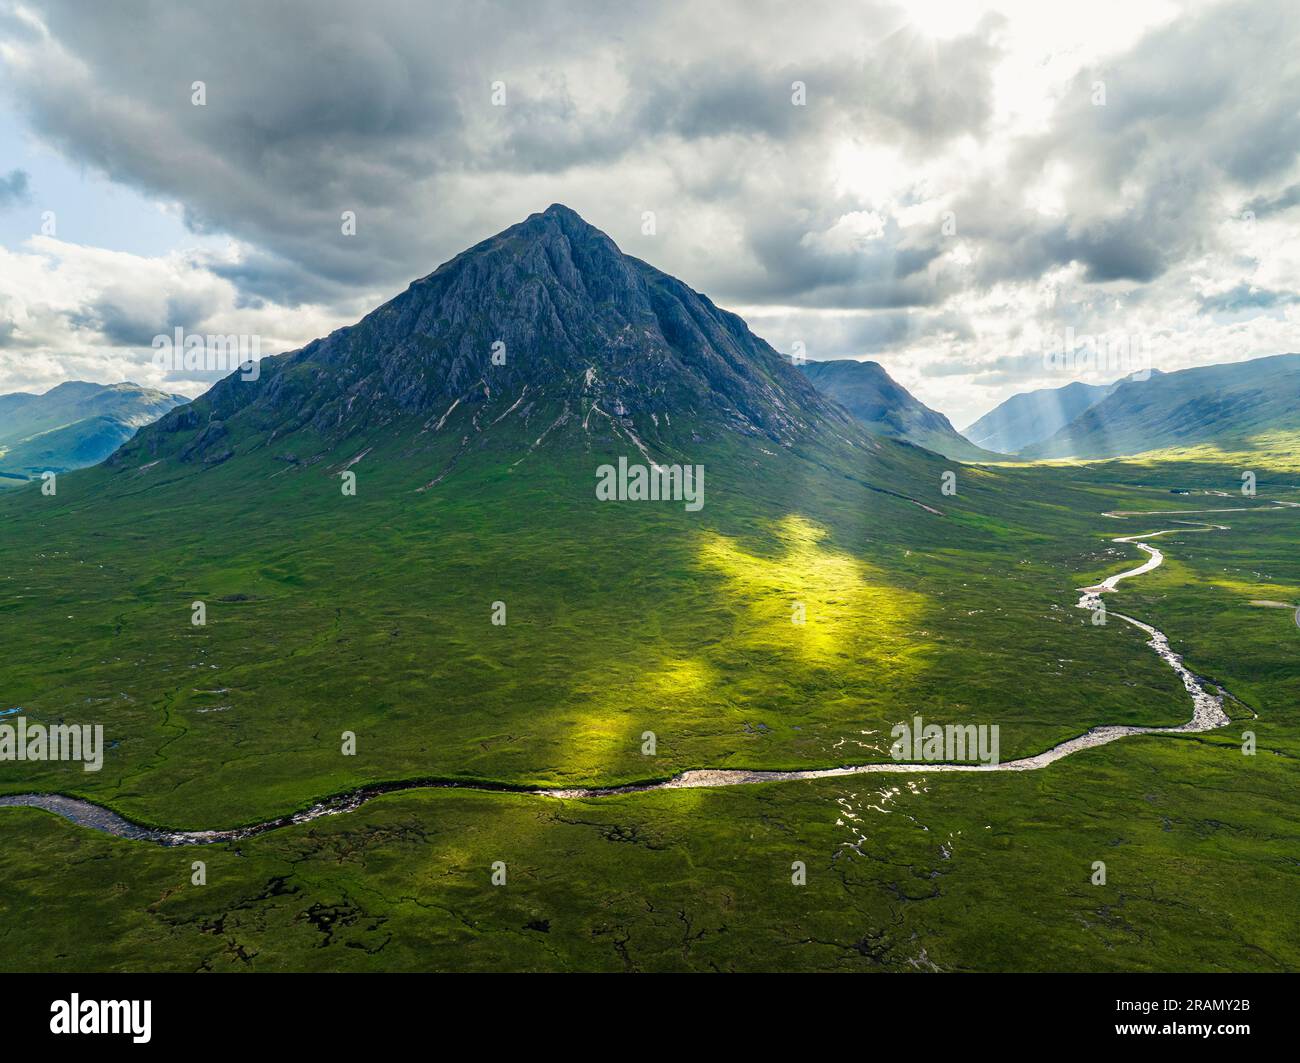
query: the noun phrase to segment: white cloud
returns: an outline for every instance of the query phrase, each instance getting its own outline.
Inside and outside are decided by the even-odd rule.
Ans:
[[[0,26],[0,54],[31,130],[71,159],[180,209],[205,239],[165,257],[137,258],[52,242],[5,252],[0,286],[0,388],[72,374],[148,373],[136,332],[174,324],[264,335],[264,349],[288,349],[353,319],[464,248],[556,200],[572,206],[634,253],[742,313],[778,347],[803,338],[812,357],[876,357],[926,401],[964,423],[1019,388],[1061,383],[1036,372],[1030,336],[1060,330],[1149,334],[1164,368],[1293,350],[1295,304],[1250,292],[1300,293],[1300,255],[1291,236],[1296,202],[1300,19],[1289,1],[1099,0],[1080,6],[1034,0],[669,4],[647,8],[600,4],[415,8],[374,0],[361,17],[345,0],[322,0],[308,25],[264,3],[179,10],[147,41],[100,6],[41,0]],[[212,56],[207,109],[188,104],[195,50]],[[358,211],[358,237],[341,241],[337,221],[342,208]],[[1251,200],[1275,205],[1248,228],[1239,217]],[[506,82],[509,105],[490,106],[491,82]],[[807,84],[807,106],[791,105],[792,80]],[[212,252],[211,234],[230,234],[235,250]],[[1092,81],[1105,80],[1107,105],[1092,106]],[[641,234],[642,212],[656,213],[656,235]],[[944,211],[955,211],[956,234],[943,232]]]
[[[354,319],[354,315],[320,307],[288,308],[274,304],[242,305],[236,286],[211,272],[212,254],[180,251],[160,257],[147,257],[70,243],[47,237],[32,237],[20,252],[0,248],[0,391],[44,390],[70,378],[109,383],[127,380],[195,396],[209,385],[162,372],[152,362],[151,337],[181,327],[188,332],[257,335],[264,355],[291,349]],[[232,262],[241,252],[233,246],[225,257]]]

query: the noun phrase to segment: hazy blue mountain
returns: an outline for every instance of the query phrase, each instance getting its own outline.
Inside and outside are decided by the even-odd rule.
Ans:
[[[1046,440],[1020,452],[1025,458],[1101,458],[1137,454],[1155,449],[1209,443],[1242,443],[1264,432],[1285,429],[1300,429],[1300,354],[1284,354],[1235,363],[1156,374],[1146,381],[1123,380],[1113,391]]]
[[[976,445],[1010,454],[1046,440],[1086,410],[1109,395],[1119,383],[1097,385],[1076,381],[1059,388],[1041,389],[1012,396],[981,417],[963,430],[963,435]]]
[[[890,377],[884,368],[875,362],[851,360],[809,361],[802,368],[818,389],[841,404],[872,432],[907,441],[954,459],[969,461],[1000,460],[1006,456],[974,445],[955,430],[946,416],[926,406]]]
[[[0,396],[0,486],[13,484],[46,471],[64,471],[98,464],[133,436],[139,428],[153,422],[172,409],[189,401],[183,396],[168,394],[129,382],[107,385],[76,381],[62,384],[43,394],[14,393]]]

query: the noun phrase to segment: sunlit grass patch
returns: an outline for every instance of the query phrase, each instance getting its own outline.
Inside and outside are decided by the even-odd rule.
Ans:
[[[837,666],[873,660],[895,664],[903,659],[903,625],[919,614],[924,597],[891,584],[873,565],[827,546],[828,530],[803,516],[789,515],[772,526],[774,551],[769,555],[748,549],[737,540],[713,533],[702,538],[700,562],[724,575],[729,595],[742,609],[730,644],[746,649],[792,655],[803,666]]]

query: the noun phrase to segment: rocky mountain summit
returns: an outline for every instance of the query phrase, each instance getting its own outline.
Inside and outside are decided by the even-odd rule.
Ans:
[[[325,441],[396,426],[412,435],[460,432],[466,439],[524,425],[537,444],[552,433],[594,432],[623,437],[641,449],[738,434],[781,447],[818,433],[858,434],[851,418],[735,316],[678,280],[620,251],[610,238],[558,203],[463,252],[356,323],[293,352],[264,359],[257,381],[227,377],[197,401],[142,434],[113,459],[120,464],[173,456],[184,462],[219,463],[239,451],[278,443],[303,430]]]

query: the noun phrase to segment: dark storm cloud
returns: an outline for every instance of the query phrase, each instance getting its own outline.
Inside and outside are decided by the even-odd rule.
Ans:
[[[809,220],[775,215],[754,220],[747,231],[749,245],[764,272],[761,280],[751,283],[748,297],[761,301],[795,303],[816,308],[879,309],[934,306],[955,289],[941,279],[929,275],[925,270],[943,249],[937,242],[924,246],[901,246],[896,225],[886,225],[881,236],[830,248],[807,238],[810,233],[826,233],[837,218],[833,212],[810,225]]]
[[[71,328],[99,333],[109,345],[136,348],[149,348],[157,335],[170,335],[176,326],[196,330],[220,306],[212,291],[201,293],[189,293],[174,295],[166,299],[163,305],[155,309],[129,305],[110,297],[98,297],[79,309],[65,312],[63,316]]]
[[[1078,231],[1058,230],[1051,234],[1046,244],[1052,259],[1058,262],[1076,260],[1086,265],[1086,278],[1093,281],[1129,280],[1142,282],[1154,279],[1166,269],[1166,257],[1155,226],[1144,226],[1140,218],[1131,216],[1117,219],[1104,219],[1081,227]]]
[[[208,257],[202,261],[209,271],[234,285],[239,293],[239,305],[257,307],[267,302],[285,306],[294,306],[303,302],[327,304],[347,298],[352,290],[344,283],[330,280],[295,261],[255,248],[237,263]]]
[[[1005,188],[1012,192],[1030,185],[1055,165],[1068,171],[1065,221],[1037,219],[1015,203],[1015,196],[984,188],[966,196],[957,210],[966,227],[993,248],[981,265],[981,280],[1029,279],[1052,267],[1074,262],[1084,265],[1087,280],[1149,282],[1213,244],[1213,230],[1223,221],[1222,196],[1251,192],[1257,183],[1273,181],[1293,170],[1300,147],[1300,67],[1293,48],[1300,29],[1300,10],[1292,4],[1219,4],[1198,17],[1184,17],[1146,36],[1131,50],[1096,70],[1079,72],[1062,99],[1049,132],[1021,146],[1011,164]],[[1257,213],[1292,205],[1295,195],[1290,189]]]
[[[152,195],[176,201],[194,232],[234,234],[247,246],[241,261],[204,263],[239,289],[241,306],[342,303],[362,292],[391,293],[484,236],[572,192],[598,225],[640,214],[639,191],[653,176],[656,205],[707,211],[735,241],[726,254],[704,255],[669,238],[654,246],[656,262],[726,301],[859,310],[940,309],[950,298],[1005,282],[1033,282],[1057,267],[1078,262],[1087,282],[1148,284],[1213,247],[1224,201],[1252,204],[1260,216],[1295,205],[1294,167],[1300,132],[1297,12],[1293,3],[1227,3],[1183,15],[1067,85],[1044,132],[1011,143],[1004,169],[945,189],[974,262],[964,273],[944,261],[951,243],[934,228],[901,225],[884,205],[878,235],[843,239],[842,218],[878,207],[866,193],[832,186],[827,164],[838,144],[854,139],[891,147],[901,167],[920,169],[959,142],[989,142],[1004,21],[991,15],[963,34],[933,40],[908,27],[900,9],[883,2],[715,5],[559,3],[252,2],[186,6],[142,0],[93,5],[76,0],[36,0],[50,36],[11,16],[0,30],[34,61],[10,71],[13,102],[35,131],[73,158]],[[1023,193],[1056,167],[1064,172],[1060,213],[1029,211]],[[130,335],[137,324],[107,308],[95,311],[113,335]],[[206,83],[206,107],[190,103],[195,80]],[[507,106],[492,106],[492,84],[504,82]],[[794,81],[806,86],[806,106],[791,105]],[[340,231],[345,210],[356,215],[356,236]],[[1106,106],[1092,105],[1096,80],[1105,82]]]
[[[99,333],[110,345],[126,347],[148,347],[154,336],[171,331],[171,326],[151,316],[142,315],[110,302],[63,314],[68,324],[73,329]]]
[[[1288,210],[1300,204],[1300,184],[1293,184],[1274,195],[1263,195],[1255,197],[1248,201],[1243,209],[1252,213],[1259,217],[1263,217]]]
[[[33,127],[73,159],[100,168],[114,179],[178,202],[195,232],[228,232],[260,248],[258,260],[219,271],[252,298],[295,303],[327,299],[338,289],[393,289],[518,216],[468,194],[465,176],[530,178],[601,165],[615,178],[665,139],[689,142],[745,137],[805,153],[788,164],[783,182],[810,185],[828,135],[862,129],[921,154],[957,136],[980,133],[990,115],[990,70],[997,53],[984,31],[934,44],[903,28],[898,14],[877,3],[846,15],[869,45],[848,56],[804,48],[810,58],[771,62],[783,50],[743,30],[793,15],[775,3],[718,11],[716,37],[692,29],[687,12],[664,5],[371,3],[361,15],[354,3],[273,4],[242,2],[187,8],[141,0],[108,5],[46,0],[35,5],[52,39],[10,19],[8,33],[36,51],[39,61],[13,79],[17,103]],[[817,305],[918,306],[938,297],[916,274],[915,252],[890,261],[883,248],[865,268],[804,248],[793,271],[774,269],[769,233],[757,232],[752,242],[768,273],[754,289],[772,296],[812,291]],[[594,53],[613,57],[611,71],[572,77]],[[357,214],[357,236],[340,234],[342,211]],[[504,81],[509,104],[492,107],[491,85]],[[791,105],[793,81],[806,84],[807,106]],[[756,202],[731,204],[742,218],[769,207]],[[206,106],[191,104],[194,81],[205,82]],[[534,210],[557,197],[540,189]],[[806,17],[836,17],[831,6]],[[783,229],[796,248],[801,232]]]
[[[982,132],[991,112],[990,72],[998,51],[981,35],[968,35],[937,43],[921,39],[914,31],[899,31],[854,59],[824,56],[810,61],[784,63],[774,70],[740,50],[670,67],[646,66],[636,93],[643,101],[630,116],[640,135],[670,134],[692,140],[733,134],[763,136],[778,140],[814,138],[841,122],[872,123],[881,139],[909,140],[916,147],[932,146],[966,134]],[[792,105],[794,86],[801,85],[806,101],[800,108]]]
[[[484,6],[468,14],[440,6],[369,4],[363,18],[354,3],[226,4],[187,9],[143,2],[98,6],[55,2],[38,6],[62,54],[44,52],[29,77],[16,79],[20,105],[35,128],[75,159],[98,167],[114,179],[181,202],[195,230],[230,232],[335,283],[359,285],[406,275],[439,242],[430,235],[441,206],[431,185],[446,161],[464,154],[465,118],[461,95],[480,90],[486,104],[483,44],[509,36],[527,49],[529,35],[522,25],[509,35],[503,10]],[[358,215],[356,238],[342,237],[340,216],[349,209]],[[206,106],[192,104],[192,83],[205,82]]]
[[[13,169],[8,175],[0,177],[0,209],[5,209],[13,205],[27,202],[29,198],[29,175],[21,169]]]

